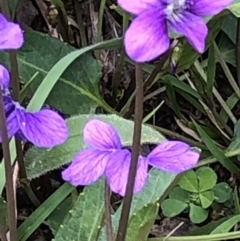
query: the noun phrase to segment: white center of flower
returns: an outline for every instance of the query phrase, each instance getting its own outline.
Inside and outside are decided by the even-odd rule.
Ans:
[[[166,8],[165,9],[165,13],[167,17],[169,20],[173,20],[179,17],[177,16],[182,13],[181,12],[187,8],[187,4],[188,0],[167,0]]]

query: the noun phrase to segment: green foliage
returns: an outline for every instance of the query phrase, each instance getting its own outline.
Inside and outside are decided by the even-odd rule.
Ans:
[[[18,241],[26,241],[29,237],[43,222],[57,207],[74,189],[76,187],[74,187],[67,183],[65,183],[35,210],[18,228]]]
[[[240,1],[238,0],[234,0],[234,1],[229,7],[228,5],[228,9],[237,17],[240,17]]]
[[[61,224],[63,223],[64,219],[73,205],[73,202],[72,197],[68,197],[60,203],[57,207],[50,215],[47,219],[47,222],[52,231],[55,236]]]
[[[8,215],[7,208],[7,204],[3,198],[0,198],[0,220],[3,225],[7,228],[8,226]]]
[[[132,215],[129,221],[128,227],[128,231],[126,239],[126,241],[145,241],[148,237],[150,230],[152,227],[156,218],[159,207],[159,203],[150,203]]]
[[[232,190],[228,184],[224,182],[220,182],[222,183],[217,183],[213,188],[214,195],[216,202],[220,203],[224,203],[228,200],[230,200],[232,192]]]
[[[185,173],[181,178],[178,184],[169,194],[169,198],[163,201],[161,207],[164,215],[168,217],[173,217],[178,215],[184,211],[189,212],[189,216],[190,220],[194,223],[200,223],[206,220],[208,216],[208,209],[214,202],[223,203],[227,202],[231,198],[231,194],[232,190],[227,183],[217,183],[217,176],[215,172],[209,167],[201,167],[195,171],[191,170]]]
[[[122,118],[116,115],[88,115],[94,113],[97,106],[101,107],[109,114],[119,114],[107,104],[99,91],[99,80],[106,74],[103,70],[102,62],[92,56],[91,52],[100,49],[118,48],[122,47],[122,39],[115,39],[77,50],[69,45],[49,36],[32,31],[27,31],[25,35],[26,42],[18,52],[18,63],[21,82],[25,84],[21,99],[26,95],[29,90],[34,94],[27,108],[32,111],[39,110],[45,102],[67,114],[74,115],[67,120],[70,131],[70,136],[67,142],[52,149],[29,148],[25,156],[25,161],[27,173],[29,179],[35,178],[70,162],[75,154],[85,147],[82,130],[87,121],[93,118],[98,118],[113,125],[119,132],[124,145],[132,145],[133,127],[133,122]],[[239,215],[239,201],[237,188],[232,196],[232,190],[226,182],[217,183],[217,174],[209,167],[201,167],[195,171],[191,170],[183,175],[176,187],[178,179],[175,175],[152,168],[150,172],[144,189],[133,197],[126,241],[146,241],[156,218],[160,203],[164,216],[173,217],[188,212],[191,222],[198,224],[206,220],[208,216],[209,207],[213,207],[213,203],[226,204],[233,196],[235,205],[235,215],[227,220],[222,221],[218,227],[212,228],[212,234],[208,237],[182,237],[183,240],[222,240],[232,238],[232,234],[227,235],[220,232],[228,233],[240,220]],[[205,145],[207,150],[225,167],[232,172],[238,172],[240,168],[222,151],[222,146],[230,143],[231,131],[223,136],[224,130],[220,130],[208,123],[210,119],[215,124],[216,117],[212,112],[211,105],[195,87],[193,82],[189,76],[189,69],[197,60],[204,73],[206,68],[206,89],[208,96],[216,97],[216,87],[219,83],[216,71],[216,62],[220,60],[216,56],[215,49],[213,44],[221,28],[219,47],[222,59],[236,67],[236,27],[240,11],[240,0],[236,0],[228,8],[234,15],[227,15],[227,11],[216,16],[205,19],[208,23],[209,31],[206,47],[206,51],[210,46],[208,53],[201,55],[194,50],[186,39],[182,39],[179,51],[177,71],[178,76],[168,75],[162,76],[168,72],[169,65],[165,64],[155,81],[162,77],[161,82],[167,93],[171,103],[171,107],[179,119],[190,120],[183,112],[178,99],[179,94],[197,110],[204,115],[202,119],[195,118],[195,113],[190,112],[193,121],[186,124],[191,131],[192,136],[203,143],[198,144]],[[25,241],[45,221],[53,232],[56,241],[89,240],[106,241],[106,229],[103,222],[104,206],[104,178],[91,185],[86,187],[79,196],[75,188],[66,183],[62,186],[34,211],[18,228],[18,240]],[[141,143],[158,143],[166,139],[148,125],[143,125]],[[222,105],[220,116],[226,125],[231,117],[226,110],[230,110],[239,102],[239,96],[234,93],[225,101],[219,103]],[[227,150],[239,150],[239,121],[235,127],[234,137]],[[118,225],[122,208],[122,203],[119,208],[112,213],[113,231],[115,236]],[[5,178],[2,161],[0,165],[0,191],[2,192],[5,182]],[[0,52],[0,59],[5,65],[9,66],[8,52]],[[6,204],[2,201],[0,208],[2,215],[0,219],[6,222]],[[12,163],[16,158],[16,151],[13,139],[10,145]],[[143,64],[143,68],[150,74],[155,66],[148,64]],[[10,0],[11,13],[15,10],[17,1]],[[54,0],[57,5],[64,7],[62,1]],[[169,240],[181,240],[181,237],[170,237]],[[209,156],[208,152],[204,152],[202,156]],[[200,63],[197,58],[205,60]],[[157,113],[155,109],[154,118]],[[240,236],[239,232],[235,238]],[[205,122],[205,117],[209,119]]]
[[[57,83],[53,88],[50,94],[46,99],[46,103],[58,109],[64,113],[71,114],[82,113],[89,113],[92,107],[96,106],[94,100],[87,97],[80,92],[80,88],[93,94],[95,98],[99,98],[98,87],[98,81],[102,75],[101,70],[101,66],[90,54],[86,54],[79,58],[71,64],[67,70],[62,75]],[[31,90],[35,92],[52,67],[62,58],[76,49],[52,37],[32,31],[28,31],[25,36],[27,41],[25,45],[18,52],[18,60],[20,76],[23,82],[27,83],[30,78],[37,72],[39,73],[30,85]],[[2,51],[0,54],[1,61],[6,64],[8,63],[8,54]],[[61,73],[58,68],[58,73]]]
[[[67,241],[78,240],[76,241],[84,240],[89,241],[96,240],[98,233],[99,228],[101,225],[102,220],[104,211],[104,187],[105,181],[103,178],[98,181],[92,185],[85,188],[83,192],[79,195],[77,200],[74,204],[73,208],[69,211],[63,222],[57,232],[55,238],[56,241]]]
[[[163,214],[168,217],[174,217],[181,213],[183,211],[188,207],[188,204],[182,201],[176,199],[172,199],[170,198],[165,200],[164,200],[161,205],[162,211],[163,209]]]

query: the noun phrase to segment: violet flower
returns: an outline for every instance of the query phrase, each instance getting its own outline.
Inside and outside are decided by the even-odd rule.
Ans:
[[[0,65],[0,81],[1,87],[3,91],[3,100],[6,118],[8,137],[10,138],[14,135],[19,138],[23,140],[27,140],[31,142],[35,145],[39,147],[51,148],[64,142],[65,142],[68,137],[68,128],[64,119],[60,115],[53,111],[48,109],[43,109],[39,111],[34,112],[30,112],[26,110],[17,102],[13,101],[9,94],[8,86],[9,84],[9,75],[8,71],[4,67]],[[0,142],[2,142],[1,132],[0,134]]]
[[[126,51],[130,58],[138,62],[143,62],[152,60],[165,52],[170,47],[170,39],[168,35],[168,30],[170,28],[177,33],[185,36],[193,47],[200,53],[204,52],[205,46],[205,40],[208,33],[208,29],[201,17],[211,16],[219,13],[230,4],[234,0],[118,0],[118,4],[125,10],[136,16],[136,17],[132,22],[125,34],[125,39],[124,39]]]
[[[89,147],[81,151],[74,157],[70,166],[63,171],[62,174],[63,179],[75,186],[82,185],[88,185],[94,182],[102,176],[105,175],[113,192],[117,193],[123,196],[125,195],[129,169],[131,158],[131,154],[129,150],[123,148],[118,132],[110,125],[96,119],[95,119],[88,122],[85,126],[83,132],[84,141]],[[189,145],[179,141],[167,141],[160,144],[146,157],[140,156],[138,162],[137,173],[135,181],[134,192],[135,193],[139,192],[143,187],[147,179],[148,165],[161,169],[168,172],[176,173],[180,173],[189,169],[195,166],[199,158],[199,154],[191,150]]]
[[[0,41],[0,50],[13,49],[19,49],[22,45],[24,41],[23,37],[23,33],[19,25],[9,21],[0,13],[0,36],[1,34]]]
[[[38,147],[42,147],[51,148],[64,142],[65,142],[68,137],[68,128],[64,119],[54,111],[47,109],[43,109],[39,111],[34,112],[30,112],[24,109],[19,103],[12,100],[9,89],[10,78],[8,70],[4,66],[0,65],[0,87],[3,93],[3,102],[5,111],[7,128],[8,136],[10,138],[14,135],[19,138],[23,140],[27,140],[31,142]],[[0,13],[0,32],[1,36],[0,41],[0,50],[11,49],[17,49],[21,47],[24,41],[23,37],[23,33],[18,24],[13,23],[6,20],[4,16]],[[0,142],[2,142],[1,132],[0,134]]]

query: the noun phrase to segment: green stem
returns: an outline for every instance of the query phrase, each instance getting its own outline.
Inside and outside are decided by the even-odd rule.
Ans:
[[[213,241],[230,240],[235,239],[235,240],[240,237],[240,231],[236,231],[238,232],[234,232],[215,234],[204,235],[192,236],[182,236],[178,237],[174,236],[167,238],[167,239],[163,237],[155,238],[149,238],[148,241]]]

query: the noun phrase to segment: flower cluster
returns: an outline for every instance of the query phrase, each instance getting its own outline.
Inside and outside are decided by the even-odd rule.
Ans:
[[[134,60],[138,62],[142,62],[149,61],[154,59],[166,51],[170,45],[170,39],[168,35],[169,28],[177,33],[185,36],[193,47],[200,53],[204,52],[205,46],[205,40],[208,33],[208,29],[201,17],[211,16],[219,13],[234,0],[130,0],[118,0],[118,3],[122,8],[136,16],[136,17],[132,22],[125,34],[125,48],[128,55]]]
[[[113,191],[123,196],[125,195],[129,169],[131,160],[131,152],[128,150],[123,148],[118,132],[110,125],[96,119],[93,119],[86,124],[83,131],[84,142],[89,146],[80,152],[74,157],[70,166],[63,171],[62,174],[63,179],[75,186],[82,185],[88,185],[94,182],[103,175],[105,175],[112,190]],[[176,173],[180,173],[192,168],[195,166],[199,158],[199,153],[192,151],[188,144],[178,141],[165,141],[159,145],[149,153],[147,157],[140,156],[138,162],[137,172],[134,189],[134,193],[139,192],[143,187],[147,179],[148,173],[148,166],[150,165],[168,172]]]
[[[55,112],[49,109],[45,109],[35,112],[30,112],[26,110],[17,102],[16,102],[11,98],[9,89],[10,79],[9,72],[4,66],[0,65],[0,86],[3,93],[3,99],[6,117],[8,136],[10,138],[14,135],[22,140],[27,140],[31,142],[35,145],[39,147],[43,147],[50,148],[54,146],[58,145],[64,142],[68,137],[68,128],[63,118]],[[13,23],[6,20],[2,14],[0,14],[0,50],[13,49],[19,49],[22,45],[24,41],[23,37],[23,33],[18,24]],[[2,141],[1,133],[0,135],[0,141]]]

